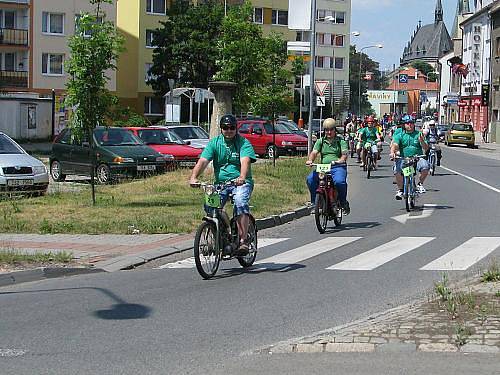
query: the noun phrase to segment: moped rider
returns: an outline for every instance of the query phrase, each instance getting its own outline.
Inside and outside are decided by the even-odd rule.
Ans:
[[[249,203],[254,184],[251,171],[251,163],[256,162],[256,156],[253,148],[249,141],[237,133],[237,120],[232,114],[226,114],[220,120],[220,128],[222,134],[211,139],[200,156],[200,158],[193,169],[189,182],[193,188],[199,186],[198,178],[212,160],[216,185],[230,181],[234,181],[234,185],[226,187],[221,193],[222,201],[223,205],[228,202],[229,194],[233,193],[234,203],[237,217],[236,219],[240,241],[239,247],[237,255],[243,256],[248,254],[249,248],[247,241],[247,236],[250,220],[249,216],[250,212]],[[205,211],[209,212],[209,207],[205,206]]]

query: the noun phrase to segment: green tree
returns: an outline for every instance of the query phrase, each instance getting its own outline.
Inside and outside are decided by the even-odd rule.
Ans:
[[[363,78],[365,72],[372,72],[373,90],[379,90],[387,86],[387,77],[383,76],[379,69],[379,63],[371,59],[367,54],[363,53],[361,70],[360,67],[360,58],[361,54],[357,51],[355,46],[350,46],[350,74],[349,78],[350,90],[350,101],[349,108],[356,113],[359,114],[371,113],[373,111],[369,102],[366,97],[367,87],[367,83]],[[361,108],[359,108],[358,99],[358,93],[359,83],[361,83]]]
[[[76,32],[69,40],[71,55],[64,66],[70,77],[66,85],[67,92],[66,105],[73,109],[69,124],[75,137],[81,139],[85,136],[89,139],[91,147],[93,148],[92,136],[94,127],[106,124],[107,114],[110,108],[117,103],[117,99],[106,87],[106,83],[111,79],[106,75],[107,71],[116,69],[116,61],[123,48],[123,38],[118,35],[115,25],[111,22],[105,20],[105,15],[100,8],[103,3],[111,4],[113,0],[89,0],[90,4],[95,5],[95,12],[92,14],[85,12],[77,19]],[[91,169],[92,189],[92,198],[95,205],[94,176],[95,160],[93,160]]]
[[[266,81],[265,50],[265,42],[262,36],[262,31],[260,27],[252,22],[253,6],[247,1],[241,6],[230,7],[227,17],[224,18],[222,26],[222,33],[217,43],[218,54],[217,63],[217,72],[214,79],[221,81],[231,81],[237,84],[233,105],[235,113],[248,111],[250,107],[252,97],[253,89],[259,85]]]
[[[286,47],[286,43],[280,34],[273,33],[268,37],[264,39],[264,51],[267,58],[264,62],[264,70],[263,81],[252,89],[252,93],[250,101],[250,108],[252,112],[261,115],[271,117],[273,120],[278,114],[282,114],[293,110],[293,94],[290,87],[291,78],[293,76],[291,72],[285,68],[288,59]]]
[[[158,94],[162,96],[170,90],[168,86],[168,79],[175,79],[178,85],[207,88],[216,71],[217,46],[216,41],[220,35],[224,13],[224,9],[220,2],[215,0],[208,0],[195,6],[191,5],[189,0],[174,0],[168,12],[168,19],[160,24],[163,26],[155,31],[153,43],[156,47],[153,53],[153,65],[150,71],[152,78],[148,82]]]
[[[418,70],[424,74],[427,78],[429,82],[434,82],[437,80],[437,76],[434,72],[434,68],[429,64],[421,60],[417,60],[411,64],[412,67]]]

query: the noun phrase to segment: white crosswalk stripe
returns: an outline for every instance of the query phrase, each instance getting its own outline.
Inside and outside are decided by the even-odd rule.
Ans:
[[[192,257],[179,261],[165,264],[159,267],[154,269],[183,269],[181,268],[187,269],[195,267],[195,262],[194,257]],[[258,249],[261,249],[265,247],[270,246],[274,244],[288,240],[290,238],[258,238]]]
[[[496,249],[500,247],[500,237],[474,237],[437,259],[421,268],[419,270],[466,270],[473,265],[488,255]]]
[[[297,264],[305,260],[335,249],[360,239],[362,237],[329,237],[323,239],[276,255],[259,261],[254,264],[266,267],[259,267],[259,269],[282,268],[290,265]]]
[[[327,270],[372,270],[394,259],[419,247],[435,239],[435,237],[399,237],[399,238],[379,246],[373,249],[351,258],[327,268]]]

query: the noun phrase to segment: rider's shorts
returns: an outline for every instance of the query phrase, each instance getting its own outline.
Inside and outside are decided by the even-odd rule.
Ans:
[[[430,168],[428,161],[426,159],[420,158],[417,163],[417,169],[416,167],[417,172],[420,172],[425,170],[429,170]],[[394,169],[394,174],[402,174],[402,169],[403,159],[396,159],[395,161],[393,171]]]
[[[372,153],[378,153],[378,149],[377,145],[369,142],[367,142],[366,144],[365,142],[364,148],[367,149],[371,147]]]
[[[237,216],[250,213],[249,201],[253,190],[253,185],[246,183],[240,186],[230,186],[226,188],[220,193],[222,200],[223,207],[226,204],[229,198],[229,194],[233,191],[234,207]],[[209,215],[212,208],[205,205],[205,210]]]

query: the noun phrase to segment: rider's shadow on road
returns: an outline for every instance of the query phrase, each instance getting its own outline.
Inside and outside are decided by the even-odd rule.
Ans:
[[[231,268],[222,270],[222,273],[213,277],[213,279],[230,277],[245,274],[258,274],[266,272],[280,272],[280,273],[293,271],[307,267],[302,264],[291,264],[269,263],[258,263],[249,268],[243,269],[239,267]]]
[[[337,227],[327,227],[325,234],[330,234],[337,233],[348,230],[359,229],[367,229],[374,228],[381,225],[381,223],[377,222],[360,222],[356,223],[352,222],[353,223],[349,222],[341,225]]]

